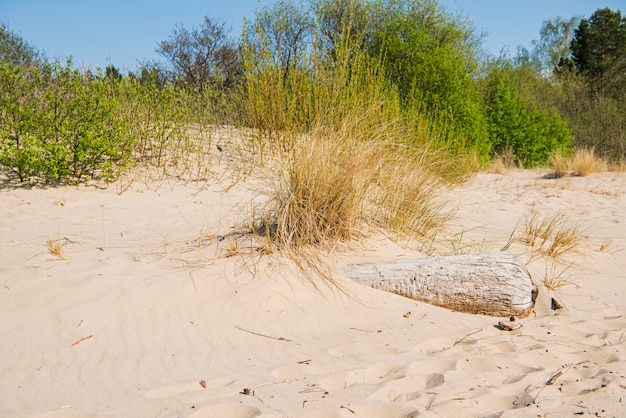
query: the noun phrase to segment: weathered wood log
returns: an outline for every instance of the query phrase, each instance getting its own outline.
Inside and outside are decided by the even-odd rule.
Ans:
[[[347,276],[365,285],[457,311],[495,316],[510,316],[527,317],[533,309],[537,290],[526,268],[509,252],[489,253],[439,257],[419,259],[408,259],[385,262],[362,264],[348,267],[345,271]]]

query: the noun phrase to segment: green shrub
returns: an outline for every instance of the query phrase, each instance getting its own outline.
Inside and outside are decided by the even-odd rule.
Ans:
[[[22,181],[40,172],[44,154],[43,145],[39,138],[32,134],[37,123],[36,119],[38,102],[38,92],[42,81],[38,69],[22,67],[5,63],[0,63],[0,106],[1,110],[0,115],[0,167],[14,173]]]
[[[132,148],[132,138],[129,134],[129,121],[118,117],[120,104],[115,84],[100,74],[94,75],[73,69],[70,60],[64,66],[59,63],[45,64],[40,68],[26,68],[4,64],[0,72],[0,81],[4,94],[3,106],[7,111],[3,112],[2,143],[0,150],[0,166],[16,174],[21,182],[33,177],[40,177],[47,181],[81,181],[88,177],[110,177],[130,159]]]
[[[531,167],[546,164],[553,153],[558,150],[566,152],[571,149],[572,136],[570,131],[559,115],[552,115],[545,111],[540,111],[535,108],[529,108],[513,87],[508,84],[505,77],[500,70],[494,70],[490,75],[487,88],[487,108],[489,140],[494,154],[501,153],[508,149],[512,150],[519,163],[526,167]]]
[[[403,106],[416,108],[432,116],[446,133],[444,137],[449,147],[456,147],[460,153],[472,148],[486,160],[489,152],[486,124],[480,89],[475,81],[478,71],[478,63],[474,51],[473,28],[465,22],[449,14],[434,1],[393,0],[384,2],[374,2],[370,12],[371,28],[365,36],[366,50],[371,57],[383,56],[383,67],[389,79],[398,89]]]

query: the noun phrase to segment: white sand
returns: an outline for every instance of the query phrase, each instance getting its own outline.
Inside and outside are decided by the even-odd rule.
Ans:
[[[347,294],[308,282],[288,260],[243,253],[227,259],[214,256],[228,249],[229,239],[209,241],[209,234],[228,234],[256,193],[245,181],[224,192],[224,183],[203,188],[169,182],[132,185],[125,193],[81,186],[41,189],[0,187],[0,417],[189,417],[393,417],[554,416],[626,416],[626,176],[608,173],[581,178],[542,179],[539,171],[513,171],[505,175],[482,174],[447,194],[455,213],[448,251],[459,248],[465,252],[501,249],[516,225],[521,229],[525,213],[538,206],[546,213],[563,210],[570,219],[585,223],[587,238],[580,247],[564,256],[557,273],[569,266],[562,277],[575,283],[550,293],[541,285],[548,258],[533,260],[528,267],[541,290],[536,309],[520,331],[507,332],[494,327],[501,318],[458,313],[361,286],[337,275]],[[385,240],[373,238],[349,251],[327,257],[337,264],[415,256],[412,251]],[[52,256],[44,245],[48,239],[59,239],[67,260]],[[518,241],[510,249],[526,262],[532,256],[528,246]],[[553,312],[548,304],[552,294],[567,307]]]

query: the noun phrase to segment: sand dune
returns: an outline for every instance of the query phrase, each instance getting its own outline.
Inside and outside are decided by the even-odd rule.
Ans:
[[[441,244],[439,252],[499,250],[532,209],[563,214],[584,226],[585,239],[578,247],[566,253],[555,267],[570,284],[550,292],[541,284],[551,261],[534,253],[529,246],[516,240],[509,249],[526,263],[540,290],[536,308],[522,329],[507,333],[494,326],[502,318],[457,313],[358,285],[341,276],[341,267],[348,263],[421,255],[415,251],[376,235],[328,256],[343,291],[306,279],[290,260],[249,251],[243,245],[237,254],[226,258],[232,226],[243,220],[246,209],[256,194],[254,185],[243,181],[226,191],[223,184],[200,187],[179,182],[136,183],[119,195],[115,187],[99,188],[87,186],[31,189],[2,186],[0,195],[0,417],[181,417],[478,417],[595,416],[626,416],[626,176],[610,173],[550,180],[539,171],[512,171],[506,174],[480,174],[445,195],[455,216],[450,226],[450,245]],[[65,259],[52,255],[45,246],[49,239],[60,245]],[[551,310],[552,296],[565,306]]]

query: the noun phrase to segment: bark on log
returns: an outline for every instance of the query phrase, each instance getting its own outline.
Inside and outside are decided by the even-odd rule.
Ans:
[[[345,271],[348,277],[366,285],[439,306],[463,312],[496,316],[511,316],[526,317],[531,313],[536,297],[537,289],[532,282],[530,275],[523,265],[509,252],[496,252],[494,253],[462,255],[419,259],[410,259],[364,264],[349,267]]]

